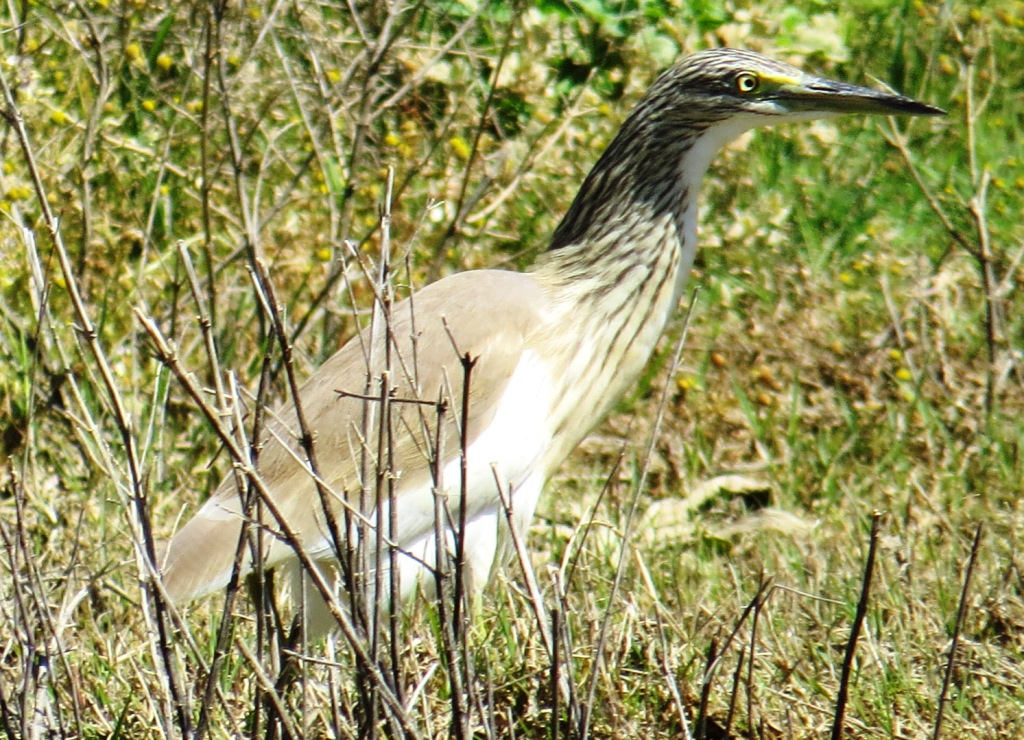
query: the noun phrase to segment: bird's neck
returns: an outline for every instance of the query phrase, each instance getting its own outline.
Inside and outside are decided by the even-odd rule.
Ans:
[[[697,199],[708,165],[721,146],[744,129],[720,122],[711,125],[668,123],[644,105],[644,100],[627,121],[587,177],[570,208],[555,231],[549,249],[538,260],[532,272],[568,300],[584,303],[602,299],[627,278],[641,274],[671,286],[672,293],[677,297],[685,285],[696,250]],[[674,275],[665,275],[665,269],[675,269]]]
[[[723,142],[702,129],[675,129],[667,139],[643,127],[650,121],[634,114],[595,166],[554,235],[551,246],[531,272],[549,291],[555,305],[560,307],[555,323],[573,323],[571,336],[580,338],[570,346],[564,344],[565,332],[553,329],[547,352],[563,354],[558,366],[565,369],[562,387],[569,391],[557,401],[551,417],[557,424],[551,462],[556,465],[639,377],[674,311],[691,270],[696,248],[697,196],[708,165]]]

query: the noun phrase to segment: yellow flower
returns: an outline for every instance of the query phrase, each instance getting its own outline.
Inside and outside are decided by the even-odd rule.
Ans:
[[[161,69],[165,71],[169,70],[173,65],[173,60],[168,54],[162,54],[157,57],[156,62],[157,66]]]
[[[144,99],[141,104],[143,109],[149,112],[155,111],[157,104],[155,100],[149,99]]]
[[[468,160],[470,153],[470,146],[463,137],[455,136],[449,139],[449,144],[456,155],[458,157],[463,160]]]
[[[689,376],[679,376],[676,382],[678,389],[685,392],[693,389],[697,386],[695,379]]]

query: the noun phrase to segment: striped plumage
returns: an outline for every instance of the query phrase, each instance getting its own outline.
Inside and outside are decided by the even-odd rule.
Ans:
[[[472,372],[468,425],[466,543],[468,567],[476,585],[482,585],[508,533],[498,485],[512,489],[516,526],[525,532],[545,481],[638,376],[677,305],[695,257],[697,196],[708,165],[721,147],[749,128],[774,122],[812,119],[842,112],[936,114],[942,111],[904,97],[818,78],[749,52],[720,49],[692,55],[664,73],[637,106],[587,178],[545,253],[526,274],[486,269],[454,275],[424,288],[393,308],[392,383],[397,397],[435,400],[442,391],[456,410],[462,396],[460,353],[478,358]],[[366,331],[321,366],[301,389],[301,404],[316,435],[320,475],[337,502],[336,515],[359,506],[360,470],[361,420],[367,402],[339,395],[336,391],[362,392],[367,378],[383,371],[382,337],[375,338],[374,364],[368,368]],[[395,544],[401,553],[401,591],[411,593],[433,560],[434,503],[431,467],[436,424],[423,405],[396,404],[393,428],[396,516]],[[243,516],[234,478],[229,476],[211,500],[173,537],[163,563],[164,583],[173,600],[183,601],[223,587],[230,575]],[[259,473],[306,552],[329,570],[337,557],[297,438],[294,408],[285,404],[265,436],[258,461]],[[455,505],[460,478],[458,413],[450,413],[443,429],[442,481]],[[293,547],[275,536],[276,524],[266,519],[264,568],[294,563]],[[364,504],[363,537],[372,537],[376,506]]]

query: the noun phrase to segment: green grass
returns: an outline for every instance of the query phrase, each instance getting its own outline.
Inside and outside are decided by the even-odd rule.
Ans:
[[[162,649],[136,558],[144,519],[159,541],[216,486],[231,464],[194,402],[155,354],[135,310],[155,321],[204,388],[216,378],[197,317],[209,316],[221,372],[255,395],[266,365],[272,399],[287,397],[279,353],[250,277],[253,250],[265,261],[305,376],[363,322],[372,292],[358,261],[370,265],[380,249],[379,212],[389,166],[396,172],[391,233],[399,286],[419,286],[451,271],[487,266],[525,267],[542,248],[586,172],[656,73],[678,54],[722,42],[759,50],[856,83],[876,78],[951,111],[947,119],[887,122],[852,119],[762,132],[723,151],[704,190],[697,302],[679,369],[670,371],[682,319],[668,332],[652,371],[552,480],[529,538],[531,557],[545,605],[562,619],[561,666],[597,737],[679,737],[684,714],[694,730],[710,648],[722,654],[707,696],[711,723],[729,728],[738,737],[821,737],[832,725],[843,657],[863,579],[873,511],[882,513],[871,599],[852,667],[845,726],[852,737],[922,737],[933,732],[973,536],[984,527],[943,716],[943,737],[1015,736],[1023,732],[1024,588],[1018,544],[1023,536],[1022,248],[1024,4],[880,4],[863,0],[831,13],[821,3],[768,4],[547,2],[534,5],[453,3],[408,11],[388,27],[381,7],[359,10],[363,39],[347,6],[230,5],[216,35],[208,7],[94,3],[59,9],[31,3],[0,20],[2,69],[35,150],[30,162],[9,126],[0,153],[0,445],[0,726],[11,736],[173,736],[180,721],[165,677],[175,677],[196,723],[223,604],[216,598],[190,607]],[[478,735],[548,737],[555,725],[551,670],[519,565],[513,563],[487,592],[467,638]],[[351,652],[341,645],[314,645],[297,684],[283,694],[282,727],[311,737],[352,735],[358,695]],[[278,652],[257,634],[248,600],[242,598],[210,707],[212,735],[273,734],[255,706],[260,673],[279,678]],[[421,609],[407,626],[400,671],[406,696],[421,688],[409,712],[423,736],[449,733],[451,685],[438,615]],[[731,473],[755,484],[757,495],[724,488],[692,511],[674,508],[703,482]],[[40,202],[53,208],[72,271],[63,274]],[[90,346],[68,288],[80,290],[98,341]],[[190,253],[201,288],[195,298],[177,243]],[[756,615],[741,615],[769,579]],[[132,439],[139,468],[134,478],[124,440]],[[664,395],[668,413],[655,429],[655,411]],[[114,389],[131,423],[118,420]]]

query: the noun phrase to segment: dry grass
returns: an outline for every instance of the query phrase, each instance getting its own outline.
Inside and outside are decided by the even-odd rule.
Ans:
[[[355,736],[370,704],[380,713],[374,733],[511,736],[681,737],[684,725],[709,737],[819,737],[833,730],[845,654],[862,588],[874,512],[880,512],[871,593],[847,685],[846,736],[911,738],[936,734],[948,666],[941,735],[1011,737],[1024,733],[1024,579],[1021,574],[1022,307],[1021,142],[1022,33],[1017,6],[888,9],[865,3],[832,15],[812,4],[717,12],[644,1],[631,10],[585,5],[448,4],[440,9],[282,5],[150,7],[106,4],[10,7],[0,37],[8,89],[0,178],[0,397],[4,461],[0,513],[0,724],[10,736],[174,736],[208,723],[212,736]],[[396,172],[390,228],[398,291],[466,267],[525,265],[542,247],[589,166],[653,75],[679,52],[722,41],[781,55],[859,81],[872,74],[952,111],[948,120],[890,127],[856,120],[762,134],[725,152],[706,188],[698,296],[679,368],[671,368],[681,319],[641,384],[552,481],[528,543],[547,619],[542,620],[517,562],[492,587],[465,635],[427,608],[403,624],[395,670],[407,710],[391,713],[341,638],[307,648],[295,664],[281,643],[288,635],[240,595],[221,651],[216,649],[224,602],[213,598],[176,619],[148,587],[151,548],[209,493],[231,464],[214,424],[156,353],[143,318],[174,342],[178,366],[224,397],[288,397],[278,340],[250,273],[261,263],[277,297],[300,378],[349,338],[369,307],[388,166]],[[982,537],[958,627],[966,565],[979,524]],[[21,118],[33,155],[21,149],[14,114]]]

